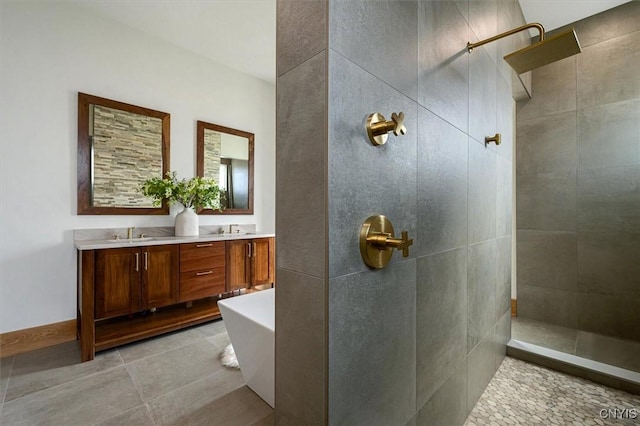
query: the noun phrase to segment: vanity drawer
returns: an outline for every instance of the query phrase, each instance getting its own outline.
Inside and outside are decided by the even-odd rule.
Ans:
[[[203,270],[224,267],[225,265],[225,241],[220,242],[204,242],[184,244],[180,244],[180,270],[181,274],[186,272]]]
[[[217,295],[225,292],[225,268],[222,266],[197,271],[181,272],[180,276],[179,295],[179,301],[183,302]]]

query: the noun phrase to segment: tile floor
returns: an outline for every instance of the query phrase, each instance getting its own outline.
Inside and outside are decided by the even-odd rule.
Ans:
[[[490,425],[573,425],[577,426],[600,425],[640,425],[640,396],[596,384],[587,380],[571,376],[508,357],[503,362],[494,377],[467,419],[465,426]]]
[[[513,317],[512,322],[512,338],[518,340],[530,343],[612,365],[640,373],[640,342],[619,339],[550,324],[521,317]]]
[[[93,361],[81,363],[77,342],[73,342],[0,359],[0,425],[141,425],[273,425],[274,415],[272,408],[245,386],[240,371],[222,367],[217,355],[229,342],[223,321],[210,323],[99,353]]]
[[[229,342],[222,320],[100,353],[90,362],[80,363],[78,345],[74,342],[0,359],[0,425],[115,425],[157,426],[162,425],[238,425],[273,426],[274,411],[244,385],[240,372],[222,367],[217,355]],[[640,425],[640,397],[507,357],[468,418],[466,425],[586,425],[631,424]],[[617,409],[628,417],[616,420],[601,418],[600,409]]]

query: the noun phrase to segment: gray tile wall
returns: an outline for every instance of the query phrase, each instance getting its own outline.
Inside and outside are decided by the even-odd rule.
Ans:
[[[637,257],[640,252],[640,88],[640,52],[636,47],[640,39],[640,2],[630,2],[573,24],[583,49],[581,54],[533,71],[533,98],[517,104],[517,214],[518,314],[529,318],[621,338],[640,340],[640,264]]]
[[[327,117],[326,98],[326,0],[277,0],[277,74],[276,89],[277,107],[276,168],[276,231],[278,238],[276,249],[276,320],[275,399],[276,403],[275,420],[277,425],[317,425],[326,423],[326,285],[327,243],[326,220]]]
[[[317,2],[278,1],[278,105],[277,174],[278,294],[276,304],[276,424],[309,424],[390,425],[427,424],[435,419],[448,419],[448,424],[462,424],[503,359],[509,334],[514,109],[511,75],[497,55],[507,48],[488,45],[468,54],[466,43],[524,23],[518,2],[514,0],[469,1],[406,1],[328,0],[322,8]],[[358,237],[361,224],[374,213],[389,216],[398,234],[403,229],[415,240],[406,259],[398,251],[385,269],[373,271],[360,258]],[[386,146],[371,146],[364,125],[367,114],[380,111],[386,117],[403,110],[407,135],[390,135]],[[309,392],[316,397],[312,405],[324,404],[325,411],[305,412]],[[504,144],[484,146],[484,137],[501,132]],[[294,382],[312,374],[314,387]],[[311,21],[323,19],[328,15],[327,25]],[[308,15],[299,10],[307,2]],[[319,40],[310,36],[313,27]]]

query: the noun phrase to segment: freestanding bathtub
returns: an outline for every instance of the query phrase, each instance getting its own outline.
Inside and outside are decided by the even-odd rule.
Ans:
[[[226,327],[229,337],[234,348],[243,377],[247,385],[266,402],[274,408],[275,332],[275,289],[269,289],[217,301],[218,305]]]

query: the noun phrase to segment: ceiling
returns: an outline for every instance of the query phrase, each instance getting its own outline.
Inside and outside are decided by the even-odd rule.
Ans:
[[[79,6],[214,60],[246,74],[274,83],[275,77],[276,0],[125,0],[121,1],[105,0],[71,0]],[[541,22],[547,30],[551,30],[619,5],[629,0],[520,0],[526,22]]]

